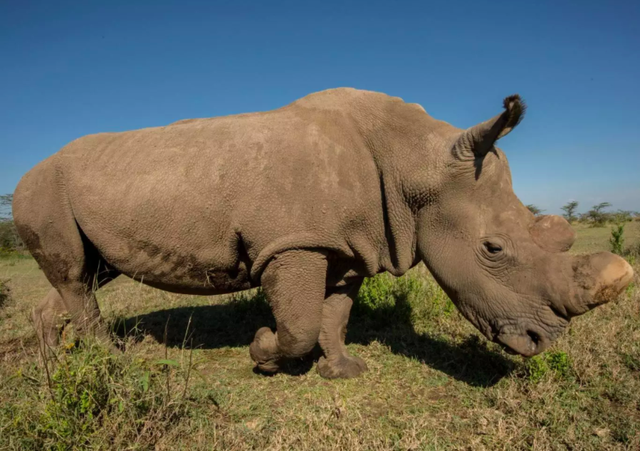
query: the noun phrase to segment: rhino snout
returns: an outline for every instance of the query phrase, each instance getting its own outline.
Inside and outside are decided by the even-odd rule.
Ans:
[[[528,329],[523,333],[500,333],[496,336],[495,341],[503,346],[506,352],[512,354],[519,354],[528,357],[536,355],[544,351],[551,345],[552,341],[543,334],[532,329]]]

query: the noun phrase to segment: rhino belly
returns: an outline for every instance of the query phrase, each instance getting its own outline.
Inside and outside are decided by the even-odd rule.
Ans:
[[[197,247],[199,240],[192,241],[184,237],[179,240],[156,240],[144,234],[130,238],[124,235],[107,237],[102,234],[97,237],[90,232],[86,235],[107,262],[121,273],[150,286],[169,291],[180,293],[210,295],[228,293],[252,288],[249,269],[251,263],[239,253],[228,248],[221,242],[210,242],[207,247]]]
[[[200,294],[216,294],[232,292],[251,288],[249,272],[251,265],[239,235],[231,224],[230,213],[218,208],[207,208],[206,203],[200,208],[191,207],[187,202],[167,202],[165,197],[150,195],[138,200],[133,208],[130,200],[104,195],[99,202],[85,200],[92,198],[84,191],[85,196],[76,196],[72,203],[77,222],[84,234],[108,264],[116,268],[119,272],[149,285],[169,291]],[[92,187],[89,191],[98,190]]]
[[[198,247],[199,240],[189,240],[187,236],[177,240],[155,240],[145,234],[129,238],[125,236],[93,237],[90,231],[87,235],[107,262],[123,274],[148,285],[169,291],[192,294],[219,294],[233,292],[251,288],[249,268],[251,263],[240,254],[230,249],[221,242],[209,242],[208,247]]]

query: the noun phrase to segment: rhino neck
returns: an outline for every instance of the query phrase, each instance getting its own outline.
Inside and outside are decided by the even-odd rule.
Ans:
[[[439,198],[438,194],[447,170],[451,156],[451,146],[460,130],[444,122],[433,119],[418,105],[405,103],[398,99],[390,98],[389,102],[381,104],[378,109],[361,109],[359,124],[366,124],[360,128],[377,167],[384,210],[383,215],[386,242],[380,248],[380,265],[382,269],[398,276],[403,274],[418,262],[417,253],[417,215],[423,208],[435,205]]]
[[[402,194],[394,177],[382,171],[379,175],[380,185],[383,207],[383,215],[385,238],[380,250],[380,265],[383,270],[398,276],[403,274],[414,265],[416,250],[416,223],[413,213],[404,200]]]

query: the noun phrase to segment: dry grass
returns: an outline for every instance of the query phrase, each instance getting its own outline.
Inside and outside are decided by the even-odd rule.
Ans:
[[[0,280],[10,279],[11,298],[0,311],[0,449],[222,449],[307,450],[338,449],[591,450],[640,450],[640,297],[639,280],[617,301],[574,320],[570,331],[546,354],[529,360],[508,356],[482,338],[454,309],[451,303],[423,269],[416,269],[400,280],[384,275],[368,283],[353,314],[348,337],[350,351],[366,359],[371,371],[356,380],[327,381],[318,376],[312,358],[293,362],[284,374],[268,377],[254,373],[247,348],[257,327],[274,324],[261,293],[250,292],[231,299],[182,296],[158,291],[123,278],[99,291],[100,305],[126,348],[123,354],[107,354],[99,346],[88,344],[76,348],[70,335],[50,368],[53,380],[50,384],[37,355],[33,331],[27,313],[50,289],[34,261],[14,256],[0,260]],[[608,229],[578,229],[577,252],[608,249]],[[640,237],[640,227],[627,230],[628,245]]]

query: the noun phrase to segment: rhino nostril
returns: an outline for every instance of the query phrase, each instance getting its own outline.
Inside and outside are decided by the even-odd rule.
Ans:
[[[537,347],[541,340],[541,338],[539,334],[533,331],[529,330],[528,329],[527,334],[532,341],[536,346]]]

